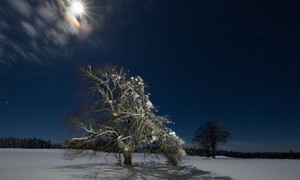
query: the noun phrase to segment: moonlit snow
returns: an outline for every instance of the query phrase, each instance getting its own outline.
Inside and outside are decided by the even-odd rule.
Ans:
[[[145,157],[141,154],[135,154],[133,159],[134,167],[128,166],[122,167],[115,165],[115,161],[112,154],[101,153],[97,159],[82,158],[76,159],[72,161],[64,159],[64,150],[38,150],[16,149],[0,149],[0,180],[59,180],[90,179],[98,180],[103,179],[168,179],[179,179],[186,180],[190,179],[211,180],[299,180],[300,174],[299,168],[300,166],[300,160],[282,160],[240,159],[221,157],[217,157],[217,159],[210,159],[193,156],[187,156],[184,161],[183,165],[177,169],[166,166],[164,158],[157,159],[154,155]]]

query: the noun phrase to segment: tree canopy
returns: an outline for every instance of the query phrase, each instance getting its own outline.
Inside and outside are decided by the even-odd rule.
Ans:
[[[205,124],[197,128],[193,141],[203,149],[206,153],[208,157],[211,156],[214,158],[215,158],[216,150],[219,144],[224,143],[231,137],[231,133],[224,127],[222,125],[219,121],[210,121]]]

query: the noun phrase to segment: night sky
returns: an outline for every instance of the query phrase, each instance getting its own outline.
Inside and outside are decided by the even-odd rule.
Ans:
[[[63,119],[79,105],[80,101],[79,93],[81,89],[77,66],[90,64],[95,65],[120,65],[129,70],[132,75],[140,75],[149,86],[148,91],[151,95],[152,103],[158,107],[160,115],[168,115],[175,124],[170,127],[188,143],[191,143],[196,128],[210,120],[220,120],[233,136],[224,148],[231,150],[250,151],[300,151],[300,53],[300,2],[296,0],[234,0],[230,1],[204,0],[84,0],[86,13],[79,21],[79,26],[67,20],[61,0],[36,1],[32,0],[2,0],[0,6],[0,136],[29,137],[38,137],[58,142],[67,137],[67,131],[63,125]]]

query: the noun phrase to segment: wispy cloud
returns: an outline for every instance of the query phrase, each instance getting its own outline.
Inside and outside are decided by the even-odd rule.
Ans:
[[[27,1],[21,0],[7,0],[8,4],[9,2],[10,7],[12,7],[15,11],[28,18],[29,17],[31,16],[32,10],[30,5],[29,5]]]
[[[10,28],[10,27],[5,21],[1,21],[0,19],[0,30],[9,30]]]
[[[125,13],[131,14],[130,8],[137,8],[137,4],[142,4],[140,0],[134,0],[114,1],[108,0],[87,2],[88,12],[84,18],[76,19],[68,14],[64,3],[69,2],[66,0],[41,1],[29,0],[7,0],[5,1],[0,1],[0,45],[2,48],[0,56],[1,58],[1,63],[11,64],[22,61],[41,64],[46,64],[50,62],[52,64],[63,59],[69,59],[73,57],[72,54],[78,51],[78,47],[82,47],[85,45],[91,48],[95,47],[99,48],[99,44],[103,43],[103,31],[112,25],[106,26],[109,22],[113,21],[117,24],[122,21],[116,18],[124,18]]]
[[[32,37],[30,38],[35,38],[38,34],[35,28],[29,23],[25,21],[21,21],[21,24],[25,32],[30,36]]]

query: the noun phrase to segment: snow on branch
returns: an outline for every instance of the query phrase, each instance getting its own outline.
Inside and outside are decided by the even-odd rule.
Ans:
[[[70,144],[77,148],[91,148],[91,142],[95,151],[100,149],[104,146],[114,146],[119,152],[124,154],[125,164],[131,164],[131,154],[139,147],[146,145],[150,148],[155,148],[164,153],[172,165],[178,166],[184,154],[182,147],[183,141],[171,130],[164,125],[172,122],[168,118],[156,115],[157,110],[150,100],[150,94],[144,91],[146,86],[143,80],[140,76],[133,77],[129,76],[127,71],[122,68],[117,67],[95,68],[90,66],[81,68],[82,75],[89,87],[87,90],[88,97],[86,104],[89,119],[79,118],[78,127],[84,131],[84,136],[71,139]],[[96,144],[99,140],[101,143]]]

